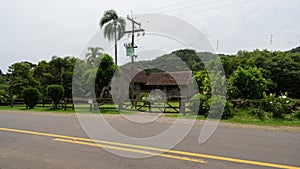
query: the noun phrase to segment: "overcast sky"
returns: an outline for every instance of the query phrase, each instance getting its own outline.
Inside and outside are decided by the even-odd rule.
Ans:
[[[140,1],[134,0],[128,0],[124,1],[116,0],[25,0],[0,0],[0,49],[1,61],[0,68],[4,73],[10,64],[20,61],[29,61],[35,63],[43,59],[50,60],[52,56],[78,56],[87,42],[99,29],[98,23],[105,10],[110,9],[115,9],[122,17],[130,14],[132,9],[134,14],[151,13],[161,13],[176,16],[187,21],[198,29],[204,34],[219,53],[235,53],[239,50],[268,49],[271,50],[287,50],[296,47],[300,45],[300,24],[299,20],[300,14],[300,0],[162,0]],[[271,36],[273,35],[272,44],[270,46]],[[219,41],[219,46],[217,50],[217,41]]]

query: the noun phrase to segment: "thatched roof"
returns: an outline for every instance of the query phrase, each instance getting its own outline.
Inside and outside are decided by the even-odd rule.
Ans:
[[[166,86],[185,85],[189,85],[191,81],[192,77],[192,71],[182,71],[178,72],[168,72],[154,73],[149,76],[146,85],[161,86]]]
[[[132,76],[133,77],[133,81],[136,83],[147,83],[148,76],[146,74],[142,69],[134,68],[132,73],[132,69],[128,67],[121,67],[122,73],[122,75],[125,81],[129,81],[128,82],[132,80]]]

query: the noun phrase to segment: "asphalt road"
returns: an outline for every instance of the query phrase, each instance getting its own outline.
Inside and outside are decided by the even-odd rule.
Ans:
[[[200,168],[207,169],[224,169],[281,168],[300,168],[300,132],[230,127],[219,127],[211,138],[205,144],[199,144],[198,139],[201,128],[201,124],[196,124],[184,140],[169,152],[161,154],[156,154],[160,150],[155,147],[139,147],[135,144],[128,147],[120,142],[109,142],[112,140],[99,140],[99,144],[90,141],[87,135],[82,129],[75,115],[60,115],[40,113],[27,113],[0,111],[0,169],[65,169],[87,169],[91,168],[100,169],[148,169],[152,168],[159,169],[184,169]],[[133,123],[127,123],[123,118],[113,118],[109,121],[116,129],[125,134],[135,137],[143,137],[156,134],[167,128],[170,124],[162,122],[152,122],[150,127],[137,126]],[[152,153],[156,155],[152,157],[143,159],[135,159],[118,156],[102,149],[101,146],[118,151],[127,151],[134,154],[145,153]]]

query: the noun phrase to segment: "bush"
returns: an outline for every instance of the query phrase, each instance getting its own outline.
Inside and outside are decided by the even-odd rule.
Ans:
[[[269,119],[272,115],[272,114],[267,112],[260,108],[251,108],[249,112],[252,116],[256,116],[257,117],[261,120],[265,120]]]
[[[209,96],[202,94],[197,94],[193,96],[189,105],[192,111],[194,112],[198,112],[198,115],[203,115],[206,117],[209,115],[210,118],[219,118],[221,114],[220,114],[223,109],[222,119],[223,118],[224,119],[232,117],[234,115],[233,110],[233,104],[226,100],[224,96],[215,96],[210,98]]]
[[[0,105],[1,105],[7,102],[8,96],[6,92],[6,91],[0,89]]]
[[[51,98],[52,101],[54,105],[55,110],[56,109],[58,108],[57,106],[63,98],[64,96],[64,90],[63,86],[59,85],[52,85],[48,86],[46,90],[47,91],[47,95],[50,99]]]
[[[290,107],[289,109],[289,104],[292,102],[286,97],[288,96],[282,96],[276,97],[276,95],[274,94],[266,95],[264,92],[264,99],[263,99],[261,104],[261,108],[265,111],[272,113],[272,117],[275,118],[283,118],[284,116],[284,114],[290,114],[292,113]]]
[[[300,120],[300,111],[293,111],[293,113],[296,119]]]
[[[188,105],[190,108],[192,112],[198,113],[198,115],[203,115],[207,114],[207,113],[209,109],[209,106],[207,110],[207,106],[204,105],[204,103],[210,98],[206,95],[202,94],[196,94],[191,98],[191,102]]]
[[[23,96],[25,104],[31,109],[33,109],[37,104],[40,98],[40,94],[38,89],[34,88],[25,88],[23,91]]]
[[[244,69],[240,67],[239,67],[230,78],[229,81],[228,86],[229,84],[228,90],[229,88],[228,93],[232,100],[233,99],[240,99],[238,98],[247,99],[259,99],[263,98],[262,93],[267,90],[267,86],[269,82],[263,77],[262,70],[255,67],[254,68]]]
[[[227,119],[234,116],[233,109],[233,104],[228,101],[223,97],[225,96],[216,96],[207,100],[204,104],[206,107],[206,109],[209,108],[211,112],[208,112],[207,112],[206,116],[208,116],[208,113],[209,113],[210,118],[219,118],[220,116],[220,111],[223,110],[222,119]]]

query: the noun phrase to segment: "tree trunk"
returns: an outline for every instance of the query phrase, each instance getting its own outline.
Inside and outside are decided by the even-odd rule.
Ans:
[[[115,37],[114,35],[115,39],[115,63],[117,66],[117,23],[118,22],[114,21],[114,29]]]

